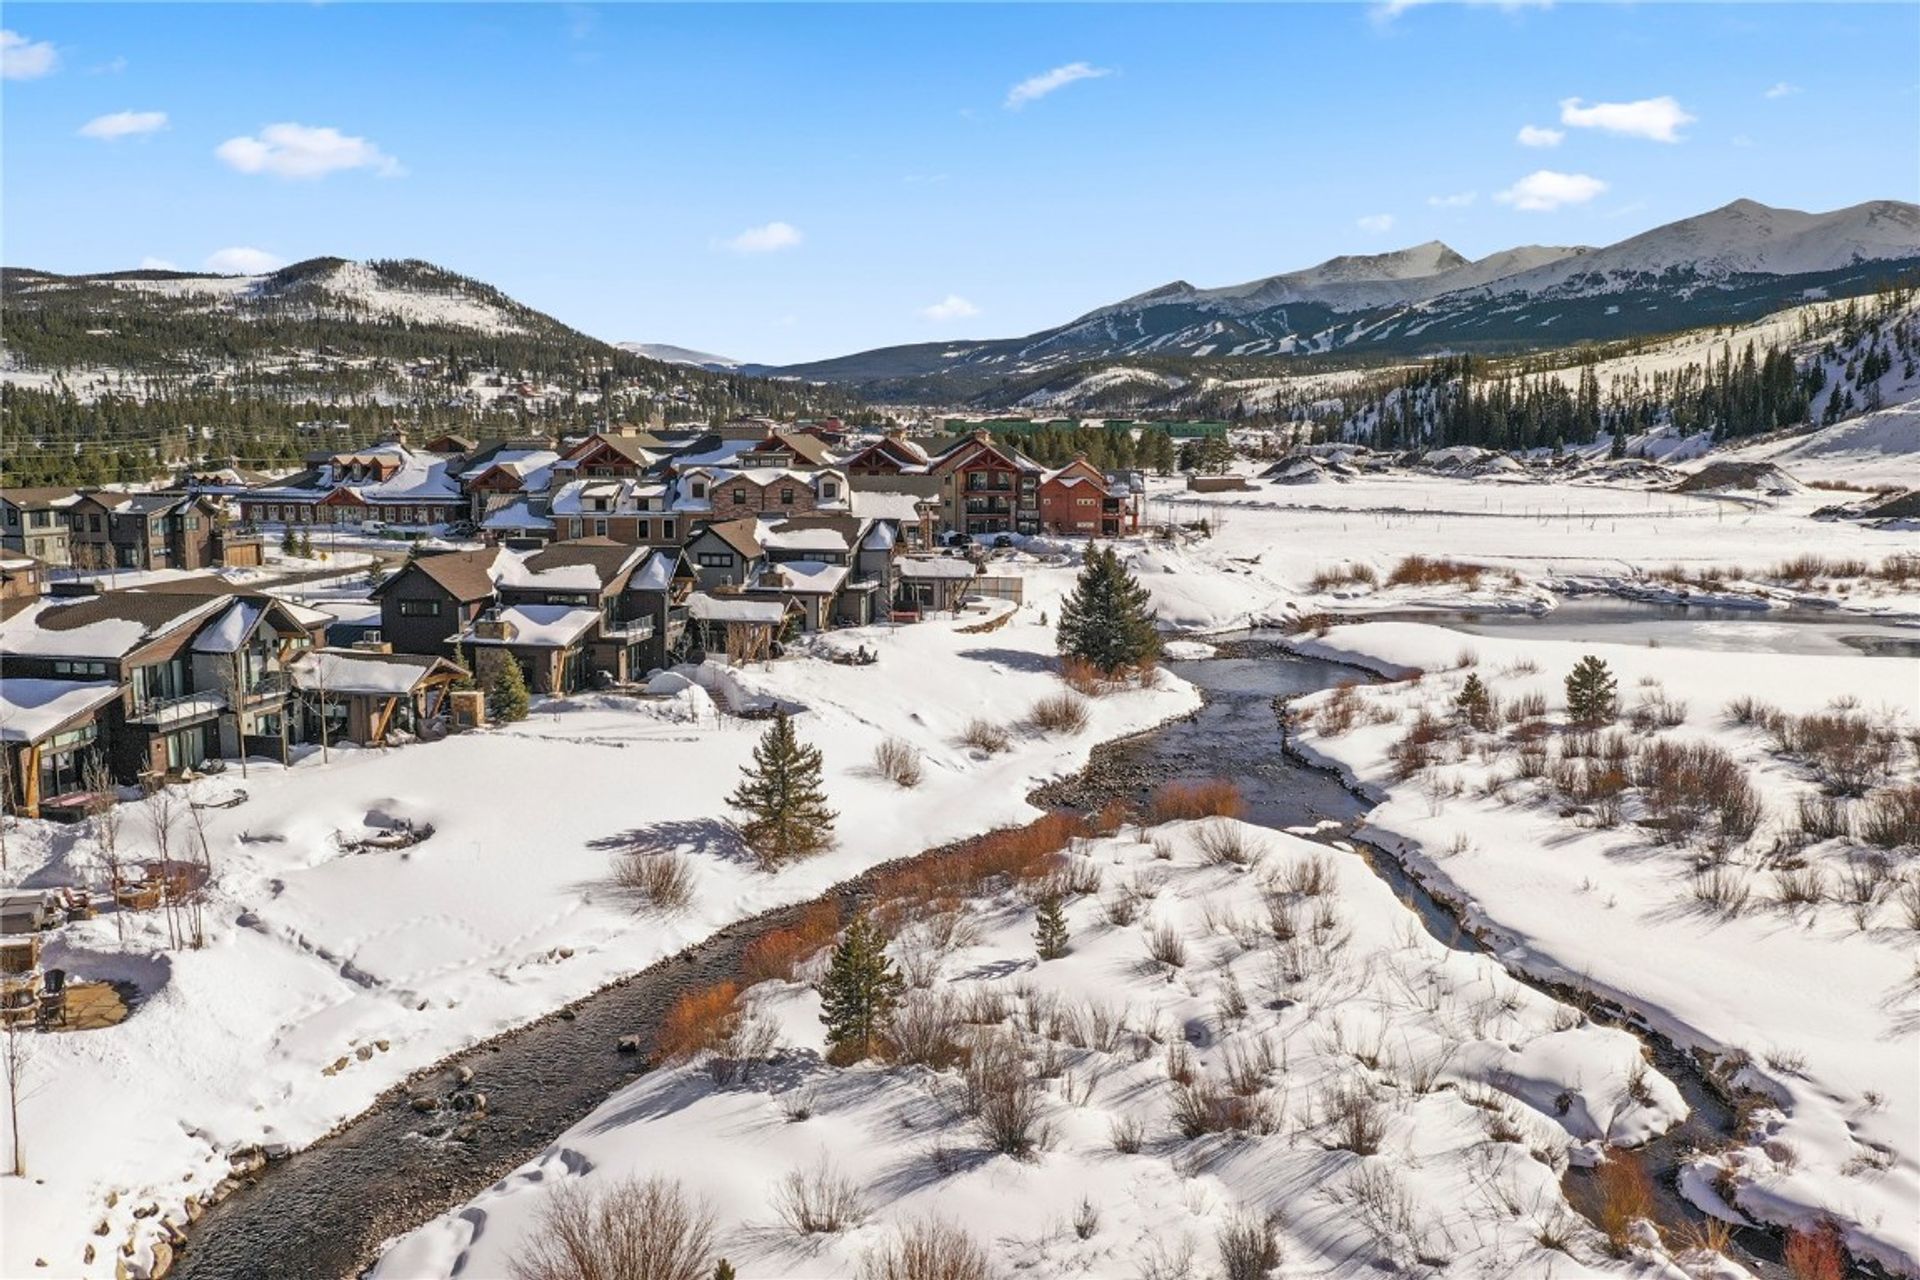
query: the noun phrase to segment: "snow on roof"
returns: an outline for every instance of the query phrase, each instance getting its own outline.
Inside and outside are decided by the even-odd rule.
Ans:
[[[829,528],[789,528],[778,524],[762,527],[759,537],[762,546],[771,549],[797,551],[829,551],[844,552],[849,549],[847,538],[840,530]]]
[[[930,500],[908,492],[856,490],[850,494],[851,513],[864,519],[878,519],[918,522],[920,504]]]
[[[528,501],[520,499],[508,503],[488,514],[481,522],[481,529],[498,531],[507,530],[551,531],[553,527],[552,519],[534,514]]]
[[[592,563],[580,562],[535,569],[520,555],[509,552],[501,557],[496,566],[495,580],[500,586],[514,588],[597,593],[603,588],[600,573]]]
[[[194,652],[210,654],[232,654],[242,647],[253,630],[262,613],[262,605],[256,601],[238,600],[210,626],[196,636],[191,647]]]
[[[760,585],[764,587],[769,579],[777,580],[781,589],[803,594],[830,594],[838,590],[849,573],[848,567],[807,560],[798,560],[778,564],[771,567]]]
[[[648,557],[647,561],[634,572],[628,582],[628,590],[666,590],[671,584],[676,558],[656,551]]]
[[[688,600],[689,615],[700,621],[760,623],[777,626],[784,618],[786,607],[783,602],[749,599],[738,597],[717,597],[695,592]]]
[[[762,444],[762,440],[723,440],[715,447],[698,454],[683,454],[674,459],[675,469],[682,470],[693,467],[724,465],[743,452],[749,453]]]
[[[298,689],[340,694],[394,695],[411,692],[442,660],[430,655],[361,653],[355,651],[326,649],[306,653],[289,669],[293,682]]]
[[[551,449],[502,449],[483,462],[467,468],[459,474],[462,480],[474,479],[497,467],[524,479],[530,475],[547,470],[559,459],[559,454]]]
[[[496,619],[509,625],[510,638],[494,638],[477,635],[471,627],[461,635],[461,640],[476,645],[503,645],[563,648],[575,642],[601,618],[597,610],[560,605],[521,605],[499,610]]]
[[[119,592],[71,601],[41,600],[0,624],[0,652],[14,655],[114,659],[124,656],[151,638],[208,615],[231,602],[227,597],[185,597],[158,593]]]
[[[0,683],[0,741],[30,743],[46,737],[68,721],[115,699],[120,693],[120,685],[110,682],[85,682],[51,679],[10,677]]]
[[[900,572],[903,577],[923,579],[965,579],[977,576],[977,572],[973,564],[966,560],[950,557],[934,558],[910,558],[900,561]]]
[[[861,544],[863,548],[874,550],[887,550],[896,545],[898,538],[896,526],[888,521],[875,521]]]

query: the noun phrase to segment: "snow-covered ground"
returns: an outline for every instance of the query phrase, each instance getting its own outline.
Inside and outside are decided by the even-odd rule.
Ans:
[[[1863,561],[1871,568],[1917,549],[1912,533],[1808,518],[1836,495],[1808,491],[1753,505],[1639,489],[1462,479],[1419,473],[1392,473],[1299,487],[1253,482],[1250,491],[1197,494],[1169,481],[1150,481],[1149,519],[1212,523],[1212,536],[1180,544],[1132,544],[1125,550],[1170,626],[1219,631],[1317,610],[1376,611],[1415,607],[1527,610],[1552,606],[1548,583],[1576,579],[1589,588],[1657,585],[1650,576],[1676,567],[1687,574],[1736,569],[1756,579],[1719,593],[1693,593],[1703,602],[1725,596],[1783,607],[1797,599],[1893,617],[1920,618],[1920,583],[1813,583],[1803,587],[1766,580],[1780,562],[1802,555]],[[1479,582],[1391,586],[1392,570],[1415,554],[1483,567]],[[1364,567],[1378,580],[1313,585],[1316,574]]]
[[[310,754],[289,770],[259,766],[196,783],[193,795],[209,802],[247,791],[239,807],[202,810],[216,874],[205,949],[166,951],[164,924],[151,913],[130,916],[124,945],[111,915],[58,931],[45,960],[79,978],[127,978],[143,993],[133,1017],[112,1029],[32,1037],[21,1120],[29,1179],[0,1179],[0,1275],[33,1274],[41,1257],[60,1275],[111,1275],[115,1248],[131,1235],[144,1246],[228,1172],[227,1152],[254,1144],[294,1148],[312,1141],[414,1070],[638,970],[742,916],[812,896],[870,864],[1035,814],[1023,797],[1039,782],[1081,767],[1094,743],[1190,711],[1198,696],[1180,681],[1096,700],[1084,734],[1048,735],[1017,728],[1033,702],[1062,688],[1052,669],[1053,631],[1039,624],[1072,574],[1045,569],[1028,577],[1029,600],[1012,623],[986,634],[964,635],[952,620],[837,634],[831,643],[877,650],[872,667],[801,658],[709,678],[721,697],[773,698],[794,709],[800,733],[825,749],[827,791],[841,816],[836,850],[772,875],[754,870],[728,839],[725,802],[761,726],[718,717],[703,687],[644,704],[590,698],[540,706],[530,720],[508,728],[397,749]],[[698,867],[694,904],[672,916],[638,915],[611,880],[616,852],[650,840],[691,849]],[[9,880],[31,883],[94,879],[96,851],[83,828],[21,822],[8,831]],[[921,755],[926,781],[907,792],[874,775],[872,752],[887,736],[905,737]],[[341,847],[404,821],[434,827],[432,838],[407,850],[349,853]],[[981,758],[955,741],[974,716],[1015,728],[1009,752]],[[122,806],[121,856],[151,856],[155,838],[143,805]],[[87,1242],[100,1246],[93,1267],[80,1263]]]
[[[1702,1206],[1730,1214],[1715,1186],[1732,1190],[1739,1213],[1804,1226],[1823,1213],[1840,1219],[1854,1248],[1903,1274],[1920,1274],[1920,993],[1913,958],[1920,917],[1920,850],[1802,834],[1800,805],[1822,797],[1806,757],[1781,755],[1763,728],[1733,722],[1728,704],[1748,696],[1796,716],[1850,709],[1903,735],[1920,729],[1920,665],[1905,659],[1779,655],[1479,637],[1419,624],[1381,623],[1339,627],[1298,647],[1394,673],[1420,668],[1425,678],[1358,690],[1352,717],[1326,715],[1327,694],[1301,702],[1300,745],[1384,797],[1362,834],[1400,851],[1421,877],[1499,939],[1502,959],[1543,976],[1602,993],[1637,1011],[1674,1041],[1717,1053],[1740,1084],[1773,1100],[1754,1114],[1742,1146],[1702,1160],[1689,1192]],[[1642,748],[1653,735],[1722,747],[1748,776],[1763,807],[1756,831],[1717,850],[1709,840],[1659,844],[1640,787],[1629,788],[1613,822],[1601,802],[1572,797],[1553,777],[1569,756],[1562,680],[1584,654],[1600,655],[1616,675],[1623,709],[1659,696],[1679,705],[1677,726],[1626,730],[1630,745]],[[1531,694],[1545,701],[1543,776],[1530,777],[1520,731],[1445,735],[1424,765],[1397,763],[1389,752],[1423,709],[1451,722],[1453,698],[1471,673],[1509,706]],[[1892,771],[1872,785],[1912,784],[1920,773],[1911,739],[1891,746]],[[1710,876],[1751,897],[1729,907],[1702,900]],[[1812,877],[1822,899],[1813,905],[1787,903]],[[1869,801],[1843,801],[1861,823]]]
[[[1069,953],[1037,960],[1031,898],[1010,889],[964,904],[964,935],[947,940],[937,914],[901,929],[892,951],[927,983],[908,1004],[953,1011],[949,1036],[983,1062],[1009,1052],[1032,1103],[1029,1152],[970,1115],[964,1067],[826,1065],[820,999],[805,981],[766,983],[749,993],[749,1008],[778,1028],[779,1057],[723,1087],[699,1064],[655,1074],[621,1091],[519,1171],[393,1245],[374,1274],[392,1280],[508,1274],[558,1188],[600,1189],[630,1177],[669,1177],[713,1210],[719,1252],[745,1277],[841,1277],[913,1220],[936,1217],[970,1234],[1002,1276],[1123,1276],[1219,1274],[1215,1238],[1233,1220],[1271,1220],[1287,1275],[1356,1276],[1444,1267],[1458,1275],[1655,1274],[1641,1260],[1615,1261],[1564,1201],[1557,1177],[1569,1161],[1591,1162],[1605,1141],[1633,1146],[1685,1113],[1675,1087],[1644,1063],[1638,1041],[1516,983],[1494,962],[1438,943],[1356,855],[1218,817],[1090,841],[1067,858],[1103,883],[1068,899]],[[825,1162],[853,1185],[871,1215],[842,1231],[803,1235],[786,1228],[772,1203],[782,1179]],[[1241,840],[1250,868],[1209,858],[1207,840]],[[1148,958],[1151,936],[1174,936],[1185,948],[1178,966]],[[1374,1138],[1349,1123],[1357,1106],[1382,1122]]]

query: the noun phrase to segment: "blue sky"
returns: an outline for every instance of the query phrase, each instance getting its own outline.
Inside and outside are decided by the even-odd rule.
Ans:
[[[1,228],[5,262],[61,271],[112,270],[154,261],[195,269],[324,255],[424,258],[481,278],[593,335],[681,344],[749,359],[789,362],[900,342],[1025,333],[1175,278],[1212,286],[1439,237],[1471,257],[1520,243],[1605,243],[1742,196],[1812,210],[1920,192],[1920,5],[1407,4],[1129,6],[31,5],[6,6]]]

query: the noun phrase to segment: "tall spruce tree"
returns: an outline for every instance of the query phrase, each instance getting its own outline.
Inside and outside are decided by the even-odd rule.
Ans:
[[[765,868],[772,869],[788,861],[817,853],[832,845],[835,814],[828,806],[821,784],[822,757],[819,749],[799,743],[789,716],[782,710],[754,749],[752,764],[742,767],[742,780],[727,800],[732,807],[749,815],[742,827],[743,837]]]
[[[1063,603],[1057,631],[1057,647],[1064,656],[1084,660],[1109,676],[1125,668],[1138,667],[1158,655],[1160,645],[1149,595],[1120,562],[1111,548],[1091,547],[1075,587]]]
[[[1495,727],[1495,714],[1492,696],[1477,674],[1469,674],[1454,702],[1455,709],[1460,721],[1468,727],[1477,730],[1484,731]]]
[[[504,652],[488,688],[488,715],[498,722],[513,722],[525,719],[529,712],[530,698],[528,687],[518,661]]]
[[[1617,683],[1605,662],[1596,656],[1587,655],[1578,662],[1566,679],[1565,686],[1570,721],[1578,727],[1592,728],[1611,723],[1617,716]]]
[[[822,1018],[831,1055],[836,1061],[856,1061],[874,1053],[888,1027],[894,1009],[904,989],[904,982],[885,953],[885,939],[864,913],[855,917],[833,952],[827,973],[817,987],[822,1000]]]

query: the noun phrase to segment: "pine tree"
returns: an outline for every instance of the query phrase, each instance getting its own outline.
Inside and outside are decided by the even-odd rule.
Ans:
[[[1050,894],[1040,900],[1037,910],[1037,925],[1035,937],[1038,957],[1043,961],[1061,958],[1067,953],[1069,934],[1060,896],[1056,894]]]
[[[1565,686],[1570,721],[1577,726],[1589,728],[1611,723],[1617,715],[1617,683],[1604,661],[1592,655],[1580,659],[1566,679]]]
[[[456,638],[451,660],[457,666],[463,669],[463,673],[453,682],[453,688],[459,690],[471,690],[477,687],[473,667],[469,661],[463,645]]]
[[[298,554],[303,559],[312,559],[314,552],[311,537],[307,532],[303,531],[298,536]]]
[[[765,868],[771,869],[793,859],[808,856],[830,847],[836,814],[828,808],[821,782],[822,755],[818,749],[799,743],[788,715],[782,710],[754,750],[752,765],[743,766],[741,783],[727,799],[730,806],[750,815],[741,832]]]
[[[723,1258],[717,1261],[711,1280],[737,1280],[735,1269],[727,1259]]]
[[[832,955],[827,973],[817,988],[822,1000],[822,1018],[830,1051],[836,1061],[857,1061],[871,1054],[877,1047],[904,988],[904,982],[885,953],[885,939],[864,914],[855,917]]]
[[[1090,548],[1074,590],[1063,602],[1057,633],[1057,647],[1065,657],[1082,659],[1109,675],[1126,668],[1141,666],[1159,654],[1160,644],[1148,593],[1120,563],[1111,548]]]
[[[283,533],[279,544],[282,555],[290,558],[298,555],[299,549],[298,537],[293,527],[289,525],[283,529]]]
[[[488,711],[491,718],[501,722],[513,722],[525,719],[528,714],[530,703],[529,691],[519,663],[508,654],[503,654],[488,690]]]
[[[1469,674],[1454,702],[1457,715],[1462,723],[1475,730],[1485,731],[1494,727],[1494,712],[1492,698],[1477,674]]]

